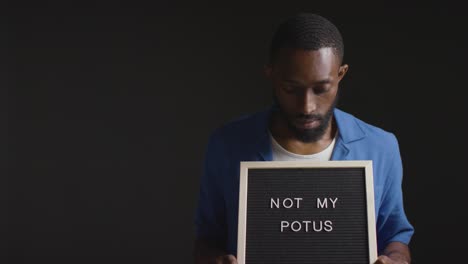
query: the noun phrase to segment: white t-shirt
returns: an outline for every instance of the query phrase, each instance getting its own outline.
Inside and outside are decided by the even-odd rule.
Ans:
[[[327,161],[331,159],[332,154],[336,139],[336,135],[328,147],[320,152],[313,154],[307,155],[303,155],[297,154],[290,152],[282,147],[274,138],[270,132],[271,143],[272,141],[272,147],[273,161],[303,161],[307,160],[320,161]]]

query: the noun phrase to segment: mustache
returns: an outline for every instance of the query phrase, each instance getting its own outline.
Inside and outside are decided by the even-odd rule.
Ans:
[[[323,116],[316,114],[297,114],[295,118],[301,121],[305,121],[306,122],[318,120],[320,121],[323,120]]]

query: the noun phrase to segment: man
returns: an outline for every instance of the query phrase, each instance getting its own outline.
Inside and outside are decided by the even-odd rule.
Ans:
[[[274,104],[271,109],[232,121],[214,132],[211,137],[208,144],[196,218],[197,238],[195,249],[195,263],[236,263],[237,232],[239,185],[239,169],[241,161],[297,160],[373,160],[377,240],[379,257],[376,263],[410,263],[410,253],[408,247],[414,229],[407,220],[403,207],[401,186],[402,178],[402,165],[397,141],[394,135],[368,124],[336,108],[340,82],[348,70],[348,65],[342,63],[344,52],[342,38],[337,28],[327,19],[315,14],[299,14],[287,20],[279,26],[271,42],[269,63],[265,68],[265,72],[273,87]]]

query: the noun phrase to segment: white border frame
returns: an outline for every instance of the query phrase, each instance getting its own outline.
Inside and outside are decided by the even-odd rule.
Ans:
[[[239,211],[238,214],[238,231],[237,260],[239,264],[245,264],[246,229],[247,205],[248,173],[248,169],[255,169],[259,168],[270,169],[299,168],[365,168],[366,197],[367,201],[367,212],[369,251],[369,256],[370,264],[373,264],[377,259],[377,252],[375,212],[373,176],[372,160],[360,160],[358,161],[302,161],[298,162],[294,161],[255,161],[241,162],[240,167]]]

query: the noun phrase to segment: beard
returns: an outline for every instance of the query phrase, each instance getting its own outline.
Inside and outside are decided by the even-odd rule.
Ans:
[[[307,143],[315,142],[321,139],[324,135],[330,123],[330,121],[333,116],[333,112],[336,106],[338,99],[338,92],[336,96],[330,107],[325,114],[311,114],[309,115],[305,114],[291,115],[286,112],[279,103],[278,99],[274,95],[274,108],[286,122],[289,130],[292,132],[295,138],[302,142]],[[295,124],[296,121],[303,122],[308,122],[317,121],[320,123],[317,127],[306,129],[299,128]]]

